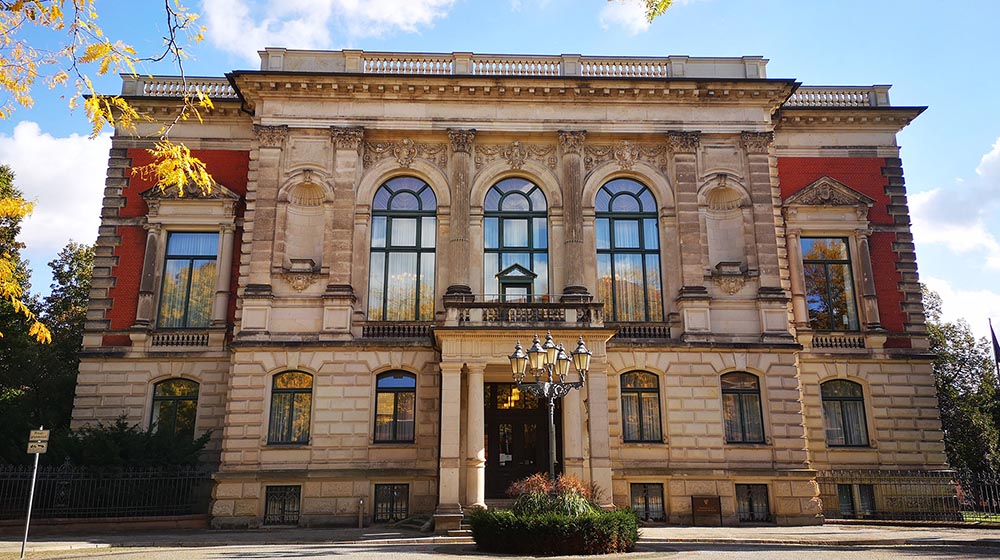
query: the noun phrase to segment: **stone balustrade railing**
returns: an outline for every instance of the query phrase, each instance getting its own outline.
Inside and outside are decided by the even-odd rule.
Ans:
[[[446,317],[445,326],[480,326],[533,325],[579,327],[604,327],[604,304],[589,301],[575,302],[559,302],[559,296],[549,296],[545,298],[537,298],[531,302],[498,301],[481,295],[471,297],[463,301],[445,301]]]
[[[180,98],[185,95],[194,96],[199,91],[211,99],[234,99],[238,97],[228,80],[224,78],[190,78],[184,79],[172,76],[125,76],[123,78],[122,95],[131,96],[164,97]]]
[[[800,86],[785,103],[784,107],[881,107],[890,105],[888,94],[890,86],[886,85],[873,85],[875,86],[837,87],[815,86]]]

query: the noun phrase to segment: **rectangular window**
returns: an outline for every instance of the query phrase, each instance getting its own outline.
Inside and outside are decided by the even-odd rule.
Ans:
[[[842,238],[802,238],[801,242],[806,298],[808,308],[810,327],[815,330],[826,331],[855,331],[859,329],[855,292],[853,285],[850,256],[847,240]]]
[[[873,518],[875,511],[875,497],[874,486],[871,484],[837,484],[838,500],[838,512],[842,518],[849,519],[858,519]]]
[[[297,485],[290,485],[286,486],[266,486],[264,525],[297,525],[299,521],[301,494],[301,487]]]
[[[662,484],[631,484],[631,502],[633,510],[639,518],[645,521],[665,521],[664,501]]]
[[[767,522],[771,521],[771,516],[768,499],[768,488],[766,484],[736,484],[737,504],[737,514],[741,522]]]
[[[375,484],[375,504],[374,521],[377,523],[384,523],[402,520],[408,516],[408,508],[409,484]]]
[[[218,233],[193,233],[171,232],[168,237],[163,274],[158,319],[158,326],[164,328],[203,328],[209,326],[216,279],[216,263],[218,248]]]

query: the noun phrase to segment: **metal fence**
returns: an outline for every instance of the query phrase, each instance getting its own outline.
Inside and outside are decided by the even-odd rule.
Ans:
[[[931,521],[974,521],[1000,523],[1000,477],[992,474],[939,471],[844,470],[821,472],[817,478],[824,507],[824,514],[827,519],[853,519]]]
[[[121,518],[182,515],[207,513],[211,490],[211,470],[205,467],[110,468],[79,467],[66,464],[56,467],[39,467],[32,513],[32,518]],[[32,467],[7,465],[0,465],[0,520],[23,519],[26,514],[32,475]]]

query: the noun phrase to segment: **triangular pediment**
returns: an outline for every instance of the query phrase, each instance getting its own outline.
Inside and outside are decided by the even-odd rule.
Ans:
[[[515,263],[500,271],[496,276],[500,281],[518,281],[516,280],[530,281],[534,280],[537,276],[535,273],[519,264]]]
[[[784,206],[855,206],[864,205],[870,207],[876,202],[871,198],[828,176],[824,176],[804,187],[784,201]]]
[[[181,200],[189,199],[196,200],[239,200],[240,196],[220,183],[213,182],[208,193],[193,184],[185,187],[183,195],[179,195],[180,189],[176,186],[172,186],[162,189],[158,187],[154,187],[141,193],[141,195],[146,201]]]

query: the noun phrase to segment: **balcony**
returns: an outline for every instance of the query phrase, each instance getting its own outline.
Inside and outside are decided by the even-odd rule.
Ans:
[[[592,296],[573,296],[574,301],[561,301],[562,297],[556,294],[521,296],[514,300],[504,300],[495,294],[478,294],[445,301],[446,318],[444,326],[455,327],[514,327],[533,326],[553,328],[599,328],[604,326],[604,303],[594,302]]]
[[[798,342],[808,349],[814,352],[833,353],[863,353],[873,350],[882,350],[887,338],[886,333],[877,331],[862,333],[857,332],[851,333],[817,332],[803,331],[797,335]]]

